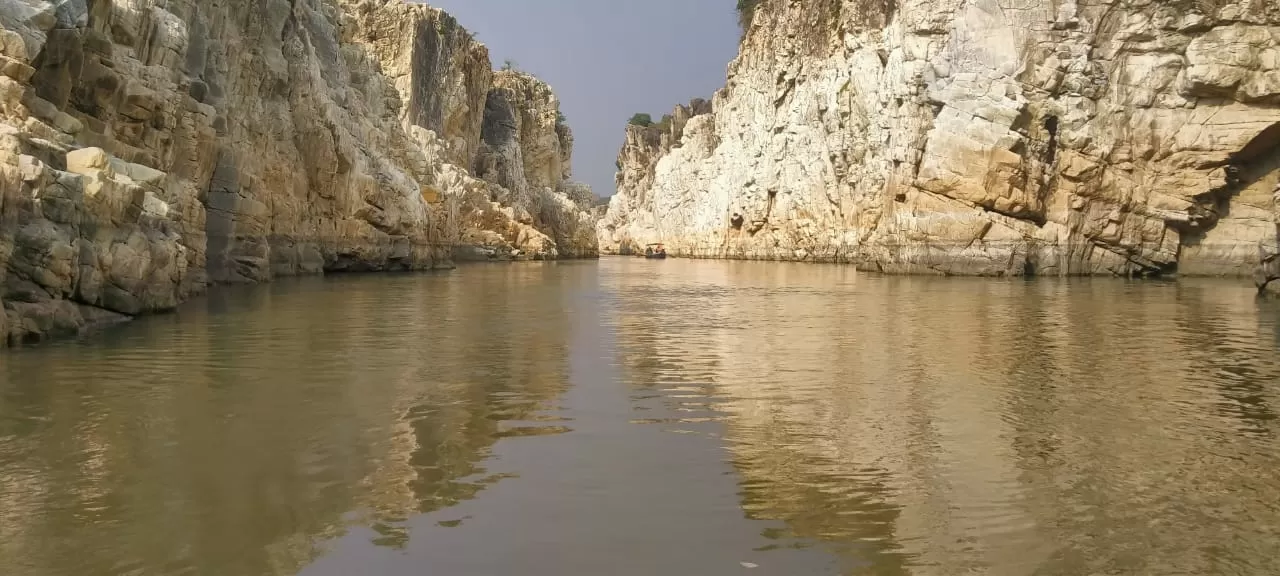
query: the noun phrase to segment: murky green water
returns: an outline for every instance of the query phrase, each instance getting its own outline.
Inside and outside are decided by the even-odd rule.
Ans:
[[[1110,280],[1020,281],[879,277],[836,266],[608,259],[595,263],[474,266],[439,274],[312,279],[215,293],[172,316],[151,318],[81,341],[0,354],[0,575],[473,575],[967,574],[1280,574],[1280,302],[1255,301],[1250,286],[1224,282],[1134,283]]]

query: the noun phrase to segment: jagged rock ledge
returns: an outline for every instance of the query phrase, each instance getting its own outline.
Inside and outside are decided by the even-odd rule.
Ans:
[[[493,71],[486,48],[450,16],[432,7],[395,0],[75,0],[0,0],[0,322],[0,346],[77,333],[88,326],[171,309],[215,282],[264,282],[280,276],[338,271],[418,270],[451,267],[454,258],[479,254],[488,259],[592,257],[596,248],[589,191],[568,180],[572,138],[549,87],[526,74]],[[513,132],[490,131],[491,113],[519,118]]]
[[[709,107],[662,134],[631,126],[619,159],[618,190],[598,228],[602,252],[623,254],[649,242],[663,241],[673,255],[702,257],[844,262],[883,272],[982,275],[1171,274],[1276,277],[1276,188],[1280,181],[1280,5],[1270,0],[1152,2],[1031,0],[1010,11],[993,0],[760,0],[724,87]]]

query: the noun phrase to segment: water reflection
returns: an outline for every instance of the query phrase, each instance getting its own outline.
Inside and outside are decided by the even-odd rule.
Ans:
[[[1280,453],[1276,435],[1280,382],[1280,302],[1256,301],[1249,286],[1220,282],[1019,281],[878,277],[834,266],[620,258],[594,264],[477,266],[446,274],[336,278],[220,292],[175,316],[150,318],[102,336],[0,356],[0,574],[23,576],[87,574],[595,574],[1010,574],[1280,574]]]
[[[753,517],[784,520],[788,531],[775,537],[819,539],[852,560],[850,574],[1178,574],[1275,573],[1280,571],[1280,478],[1272,473],[1280,463],[1274,432],[1280,372],[1274,303],[1256,302],[1247,286],[1213,282],[1133,283],[1107,280],[1001,281],[860,276],[842,267],[673,261],[660,264],[623,262],[611,288],[624,292],[619,332],[628,355],[628,380],[639,386],[675,384],[682,390],[702,389],[727,421],[726,442],[741,479],[743,508]],[[631,285],[635,274],[651,278],[642,288]]]
[[[147,319],[101,338],[5,355],[0,377],[0,574],[293,574],[319,554],[316,543],[337,535],[351,522],[375,525],[383,545],[401,546],[408,536],[398,524],[412,515],[452,505],[491,484],[482,463],[490,446],[503,435],[565,431],[565,423],[518,422],[542,409],[565,389],[565,322],[557,291],[574,278],[549,267],[481,267],[462,274],[282,282],[270,288],[221,292],[173,317]]]

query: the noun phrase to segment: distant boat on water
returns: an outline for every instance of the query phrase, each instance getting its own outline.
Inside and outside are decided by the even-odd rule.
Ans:
[[[664,259],[668,256],[662,243],[656,243],[647,245],[643,256],[647,259]]]

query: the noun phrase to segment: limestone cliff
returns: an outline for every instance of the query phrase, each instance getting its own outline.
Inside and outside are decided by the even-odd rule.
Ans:
[[[513,70],[503,70],[496,74],[493,86],[486,99],[480,152],[475,162],[474,173],[498,187],[494,198],[503,205],[514,208],[518,222],[549,232],[559,257],[591,257],[598,254],[594,215],[589,214],[596,196],[585,185],[571,181],[572,132],[559,111],[559,101],[548,85],[533,76]]]
[[[598,229],[602,251],[623,252],[660,240],[676,255],[851,262],[866,270],[982,275],[1159,274],[1253,275],[1277,236],[1275,188],[1280,180],[1280,5],[1270,0],[1096,1],[1040,0],[761,0],[723,88],[709,107],[663,135],[631,126],[619,160],[618,191]]]
[[[413,270],[451,265],[452,254],[474,240],[504,253],[555,258],[564,231],[517,218],[522,206],[503,206],[496,186],[469,175],[481,153],[486,104],[495,85],[487,50],[445,12],[397,0],[0,0],[0,304],[0,345],[77,331],[89,323],[170,309],[213,282],[262,282],[277,276],[338,271]],[[549,165],[560,171],[569,161],[567,149]],[[563,252],[587,255],[590,251],[573,245]]]

